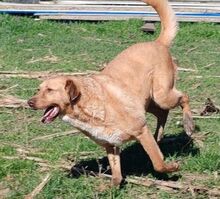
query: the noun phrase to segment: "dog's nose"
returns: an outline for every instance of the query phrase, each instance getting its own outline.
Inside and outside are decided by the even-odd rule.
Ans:
[[[29,101],[27,102],[30,107],[33,108],[34,108],[35,104],[35,100],[33,99],[29,99],[31,100],[27,100]]]

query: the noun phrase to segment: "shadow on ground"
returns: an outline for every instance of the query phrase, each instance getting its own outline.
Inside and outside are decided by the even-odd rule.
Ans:
[[[126,147],[121,153],[121,165],[123,176],[131,175],[140,176],[150,174],[158,179],[167,180],[171,180],[175,181],[182,176],[174,175],[173,174],[170,178],[167,174],[163,174],[155,172],[151,163],[150,159],[142,147],[139,143],[135,142]],[[193,156],[198,153],[199,153],[199,149],[195,146],[192,139],[188,137],[185,133],[181,133],[181,134],[169,136],[165,136],[159,145],[162,152],[165,158],[171,156],[175,155],[178,160],[181,160],[181,157],[188,156],[189,154]],[[101,172],[104,172],[108,174],[111,174],[109,167],[107,156],[102,158],[97,160],[97,159],[84,160],[75,165],[72,169],[70,175],[72,177],[78,177],[85,174],[81,171],[85,170],[90,173],[98,173],[101,167]]]

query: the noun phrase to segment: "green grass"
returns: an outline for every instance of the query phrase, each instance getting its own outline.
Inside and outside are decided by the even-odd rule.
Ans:
[[[138,42],[153,40],[159,33],[159,24],[157,24],[157,31],[154,35],[143,33],[140,28],[144,22],[137,20],[118,22],[91,23],[85,22],[63,23],[48,21],[36,21],[30,18],[0,15],[0,71],[76,71],[97,70],[105,63],[109,61],[122,50],[131,45]],[[47,160],[50,165],[56,165],[62,162],[69,162],[97,170],[97,161],[103,164],[103,169],[107,169],[105,154],[103,149],[82,135],[61,137],[48,140],[31,141],[34,137],[67,131],[73,128],[57,120],[50,125],[44,125],[40,123],[41,112],[23,109],[14,109],[0,108],[0,181],[3,182],[5,188],[10,188],[7,198],[22,198],[33,190],[41,181],[48,171],[44,171],[36,162],[29,160],[7,160],[5,156],[12,157],[20,154],[16,149],[16,144],[32,150],[32,156]],[[177,176],[179,182],[186,181],[185,174],[193,175],[198,177],[191,183],[195,185],[203,185],[211,188],[220,186],[220,177],[214,178],[214,174],[219,174],[220,168],[220,155],[219,151],[220,143],[220,119],[196,119],[197,135],[202,136],[202,140],[189,144],[179,141],[167,145],[162,143],[161,148],[167,160],[181,160],[181,170],[177,174],[159,175],[153,172],[150,162],[143,150],[137,143],[130,143],[123,146],[122,159],[123,172],[129,176],[138,176],[168,179]],[[214,76],[220,76],[220,25],[208,23],[181,23],[179,32],[171,50],[174,57],[176,57],[181,67],[194,69],[194,72],[179,72],[177,86],[180,90],[185,91],[190,95],[192,109],[199,112],[204,105],[205,100],[209,97],[218,105],[220,104],[220,78]],[[68,173],[58,169],[50,169],[52,178],[36,198],[108,198],[116,199],[127,198],[192,198],[192,194],[179,191],[173,192],[158,190],[154,187],[148,188],[127,183],[122,189],[108,187],[109,181],[96,177],[79,176],[79,178],[69,177]],[[13,95],[26,100],[33,95],[40,82],[41,81],[22,78],[1,78],[0,83],[0,96]],[[183,129],[181,125],[181,110],[175,109],[169,116],[165,132],[166,136],[174,136],[181,138]],[[155,128],[155,119],[149,114],[147,119],[153,132]],[[206,194],[202,193],[195,197],[199,198],[207,198]],[[204,179],[198,178],[205,175]]]

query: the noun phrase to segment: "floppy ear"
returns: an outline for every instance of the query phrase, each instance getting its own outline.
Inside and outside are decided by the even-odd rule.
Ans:
[[[72,80],[67,80],[66,82],[65,89],[66,91],[69,96],[69,98],[72,105],[77,99],[80,95],[80,93],[75,84]]]

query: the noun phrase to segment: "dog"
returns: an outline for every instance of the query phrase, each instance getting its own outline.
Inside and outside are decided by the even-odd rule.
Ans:
[[[179,91],[175,87],[175,83],[176,67],[169,52],[169,48],[177,32],[177,24],[174,12],[166,0],[144,0],[142,1],[152,6],[158,13],[160,17],[162,28],[159,37],[154,41],[135,44],[124,50],[103,69],[100,73],[83,76],[64,76],[54,77],[44,81],[40,86],[39,91],[28,102],[29,106],[34,109],[46,109],[42,121],[44,123],[50,123],[58,116],[64,121],[69,123],[76,128],[80,130],[98,144],[105,148],[108,158],[112,173],[112,184],[116,186],[122,182],[123,178],[121,173],[120,158],[120,145],[128,141],[133,140],[139,141],[150,158],[152,162],[154,169],[159,172],[176,172],[179,168],[179,164],[175,162],[165,163],[163,155],[160,150],[156,141],[146,123],[145,117],[146,111],[153,113],[158,118],[157,133],[162,133],[169,110],[177,106],[181,106],[183,111],[183,122],[186,133],[190,135],[193,132],[194,126],[190,109],[188,96]]]

